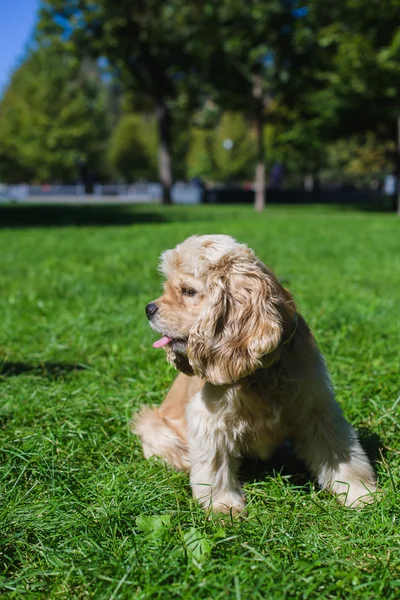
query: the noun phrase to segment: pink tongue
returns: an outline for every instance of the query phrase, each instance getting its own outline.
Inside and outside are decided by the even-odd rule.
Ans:
[[[165,346],[172,341],[172,338],[171,338],[167,336],[163,336],[161,339],[153,343],[153,347],[156,348],[161,348]]]

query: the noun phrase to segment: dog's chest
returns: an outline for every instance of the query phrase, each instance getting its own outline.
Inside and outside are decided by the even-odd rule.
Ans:
[[[249,389],[244,389],[238,386],[226,391],[225,395],[214,404],[215,415],[218,428],[230,440],[244,449],[252,445],[255,439],[261,438],[273,442],[281,437],[281,406],[272,396],[269,400]]]

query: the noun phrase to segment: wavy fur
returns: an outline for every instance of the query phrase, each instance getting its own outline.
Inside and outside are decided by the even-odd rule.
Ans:
[[[282,286],[272,271],[262,263],[248,247],[227,236],[193,236],[163,255],[160,268],[167,280],[164,294],[154,302],[158,311],[151,318],[151,325],[156,331],[173,338],[166,348],[168,360],[181,372],[160,408],[145,408],[134,419],[133,431],[142,439],[145,456],[158,455],[178,469],[189,470],[193,494],[205,508],[211,507],[217,511],[238,513],[244,510],[245,500],[237,475],[240,458],[247,454],[267,459],[279,443],[289,437],[293,439],[298,454],[306,463],[320,485],[336,494],[341,502],[350,506],[359,506],[372,501],[376,486],[374,472],[358,440],[357,434],[344,417],[336,401],[324,360],[305,321],[297,312],[293,297]]]

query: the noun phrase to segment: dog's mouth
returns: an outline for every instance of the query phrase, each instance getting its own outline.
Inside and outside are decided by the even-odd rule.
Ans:
[[[162,338],[153,343],[153,347],[156,348],[162,348],[169,344],[173,341],[173,338],[170,337],[166,335],[165,334]]]
[[[153,343],[153,347],[159,349],[157,348],[162,348],[170,345],[176,350],[182,350],[186,347],[187,343],[187,339],[183,338],[173,338],[167,335],[163,335],[160,339]]]

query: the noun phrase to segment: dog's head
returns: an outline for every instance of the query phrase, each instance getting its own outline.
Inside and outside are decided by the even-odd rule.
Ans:
[[[197,375],[216,385],[232,383],[253,372],[267,362],[268,355],[274,352],[290,334],[296,309],[292,297],[282,286],[274,274],[257,258],[252,250],[228,236],[222,235],[191,236],[174,249],[166,251],[161,258],[160,270],[166,277],[163,295],[146,306],[146,313],[153,329],[164,336],[153,346],[166,348],[168,360],[183,372]]]

